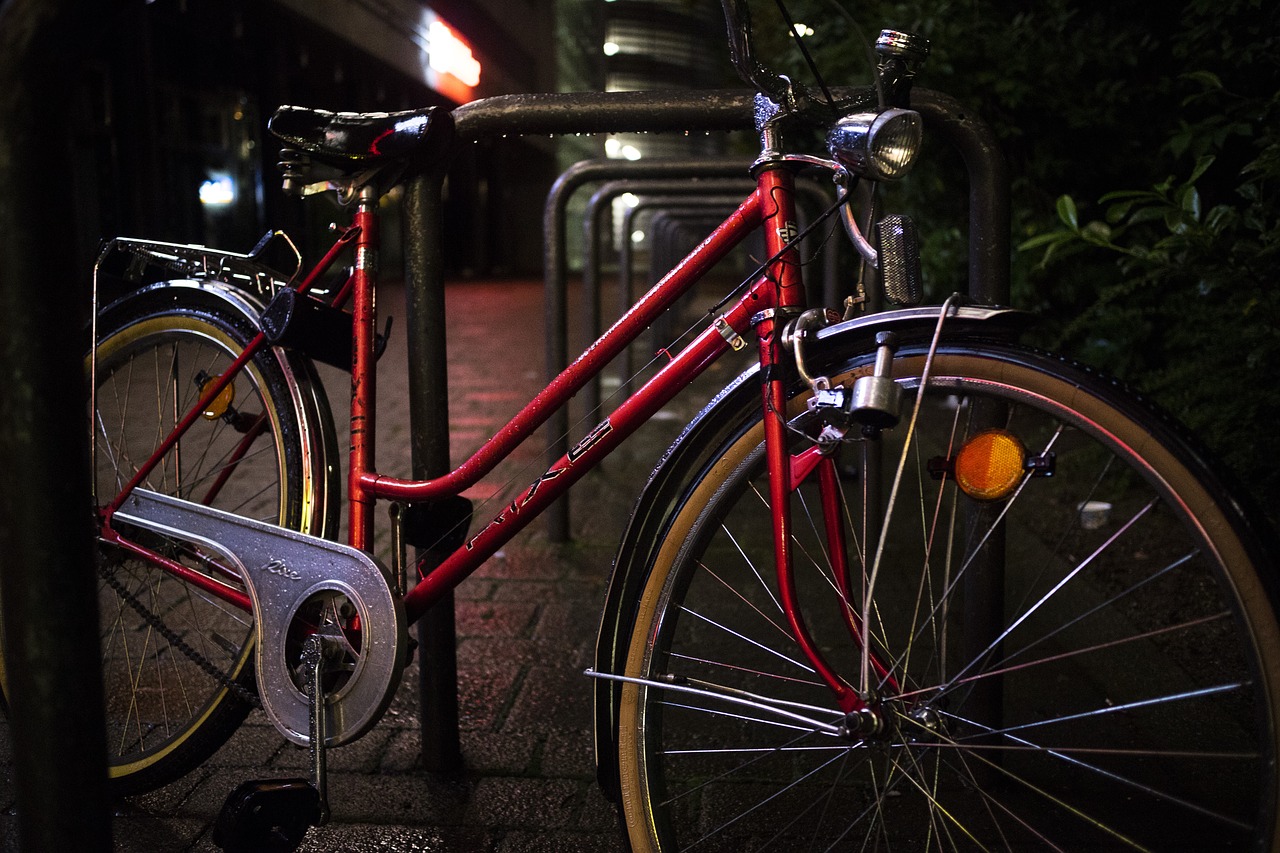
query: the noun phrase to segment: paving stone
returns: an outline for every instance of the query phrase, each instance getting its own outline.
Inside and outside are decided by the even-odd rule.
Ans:
[[[461,739],[461,747],[468,774],[489,775],[520,776],[532,775],[535,764],[535,756],[542,751],[542,735],[524,732],[513,735],[500,732],[481,731],[470,731],[464,733]]]
[[[577,667],[562,665],[532,667],[524,680],[504,724],[504,731],[518,731],[539,728],[550,731],[564,730],[589,731],[592,719],[591,705],[593,693],[591,680],[583,675]]]
[[[498,849],[501,853],[607,853],[607,851],[618,851],[620,842],[612,840],[597,833],[558,833],[552,836],[541,833],[518,832],[507,835]]]
[[[481,817],[484,821],[503,828],[520,828],[540,831],[555,830],[565,827],[574,815],[582,795],[582,785],[575,781],[517,777],[485,777],[480,779],[468,804],[467,813],[468,818]]]
[[[423,829],[384,826],[377,824],[344,824],[311,831],[299,849],[300,853],[460,853],[486,851],[497,849],[497,841],[486,831],[460,827],[446,827]]]
[[[537,604],[526,599],[517,601],[458,601],[455,611],[457,637],[487,636],[516,637],[527,635],[531,629],[537,614]]]
[[[567,729],[548,732],[542,752],[539,770],[544,775],[552,777],[564,776],[595,779],[594,751],[592,733],[590,727],[583,729]]]

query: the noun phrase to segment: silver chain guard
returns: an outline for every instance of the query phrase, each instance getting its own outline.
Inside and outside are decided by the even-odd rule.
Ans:
[[[407,631],[402,603],[390,591],[386,570],[371,556],[354,548],[144,489],[136,489],[115,515],[124,522],[207,549],[239,570],[251,598],[257,633],[256,664],[260,698],[270,720],[289,741],[309,745],[309,699],[295,684],[288,669],[285,644],[290,623],[306,601],[317,594],[331,591],[343,594],[358,608],[361,628],[361,648],[356,665],[345,685],[326,698],[326,746],[339,746],[364,734],[383,714],[397,686],[406,661]]]

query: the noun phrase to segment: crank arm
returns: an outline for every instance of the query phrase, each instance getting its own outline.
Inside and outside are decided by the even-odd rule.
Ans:
[[[325,639],[319,634],[313,634],[303,643],[302,662],[306,670],[306,686],[310,710],[309,726],[310,738],[309,746],[312,774],[312,783],[317,792],[318,804],[318,826],[329,822],[330,812],[327,797],[327,757],[325,744],[327,727],[327,703],[323,686],[325,670]]]
[[[789,721],[799,723],[821,733],[839,737],[847,736],[848,729],[838,723],[830,723],[787,709],[794,708],[821,714],[828,714],[842,721],[848,716],[838,709],[831,709],[794,702],[784,702],[750,692],[703,681],[670,674],[653,679],[640,678],[600,672],[593,669],[588,669],[583,672],[588,677],[633,684],[669,691],[703,696],[761,711]]]

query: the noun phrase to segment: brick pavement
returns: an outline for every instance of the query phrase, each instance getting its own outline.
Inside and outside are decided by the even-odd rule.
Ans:
[[[679,410],[667,411],[574,488],[573,543],[548,544],[537,521],[457,590],[457,614],[461,744],[466,769],[454,778],[425,773],[418,758],[418,664],[410,664],[386,717],[364,738],[329,753],[331,823],[309,833],[303,851],[603,851],[621,849],[615,814],[595,785],[591,738],[590,683],[581,673],[590,662],[600,602],[616,542],[642,479],[698,401],[695,394]],[[543,359],[541,282],[469,282],[448,287],[451,444],[455,463],[481,443],[542,386]],[[215,851],[210,829],[228,793],[245,779],[307,775],[307,752],[286,742],[257,710],[212,760],[167,788],[118,804],[112,825],[117,851]],[[397,335],[383,360],[379,380],[379,470],[405,476],[409,470],[403,335]],[[494,515],[501,499],[541,474],[544,439],[540,436],[467,495],[477,500],[476,518]],[[4,850],[16,849],[7,723],[0,735],[0,829],[7,829]],[[392,286],[379,296],[381,312],[402,315],[402,293]],[[344,405],[346,378],[338,373],[325,381],[336,409]],[[727,368],[709,381],[724,380]]]

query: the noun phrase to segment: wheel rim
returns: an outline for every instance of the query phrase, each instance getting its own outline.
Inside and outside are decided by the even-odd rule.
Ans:
[[[730,708],[724,702],[635,686],[624,688],[620,754],[633,838],[701,849],[1041,849],[1055,843],[1088,849],[1243,844],[1271,832],[1273,711],[1266,688],[1275,664],[1251,637],[1275,631],[1270,607],[1247,570],[1223,576],[1217,566],[1245,564],[1211,497],[1189,484],[1181,463],[1131,426],[1114,435],[1098,403],[1062,408],[1049,401],[1070,398],[1070,384],[1013,369],[1018,389],[981,361],[943,359],[937,393],[929,392],[869,610],[876,651],[892,668],[898,685],[874,684],[883,732],[840,740]],[[786,632],[771,589],[771,568],[750,569],[743,555],[769,552],[764,490],[750,485],[759,462],[758,435],[748,433],[726,456],[726,474],[690,501],[676,519],[663,560],[700,568],[663,578],[648,592],[628,661],[629,676],[675,673],[827,709],[825,720],[838,720],[829,692],[809,672]],[[1003,601],[994,604],[980,593],[983,574],[969,558],[1005,504],[986,504],[969,539],[960,523],[968,499],[916,473],[974,426],[965,396],[996,400],[1029,449],[1056,448],[1056,476],[1033,479],[1007,504]],[[838,611],[820,540],[809,528],[819,503],[805,486],[796,498],[797,568],[809,586],[800,597],[827,657],[857,685],[862,672]],[[877,538],[861,528],[862,496],[846,493],[857,549]],[[1135,449],[1156,460],[1156,470],[1126,471],[1123,455]],[[1082,522],[1082,504],[1111,503],[1109,514]],[[881,476],[887,493],[899,453],[893,448]]]

